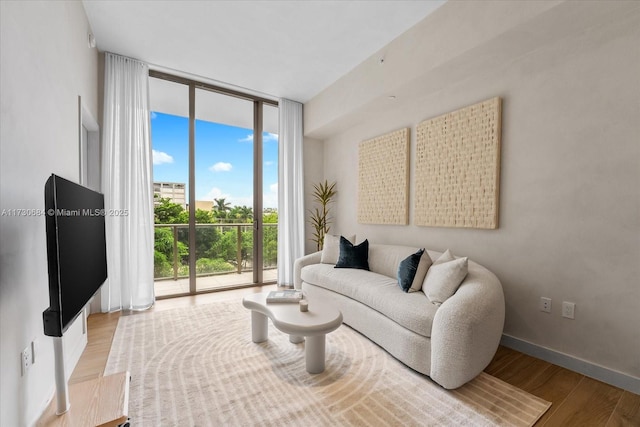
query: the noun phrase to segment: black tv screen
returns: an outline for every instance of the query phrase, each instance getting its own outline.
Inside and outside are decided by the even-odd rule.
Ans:
[[[43,314],[45,334],[49,336],[61,336],[104,282],[107,277],[104,198],[102,194],[52,174],[45,184],[45,209],[50,306]]]

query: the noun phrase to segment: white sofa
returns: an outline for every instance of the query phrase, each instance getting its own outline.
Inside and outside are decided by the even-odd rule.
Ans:
[[[382,347],[395,357],[413,369],[429,376],[444,388],[454,389],[473,379],[489,364],[495,354],[503,331],[505,308],[504,297],[501,283],[493,273],[475,262],[468,261],[468,273],[455,293],[439,306],[432,304],[423,292],[404,293],[399,286],[397,278],[398,265],[403,259],[416,252],[419,248],[391,245],[369,244],[368,260],[370,270],[335,268],[333,264],[321,264],[322,252],[318,252],[296,259],[294,266],[294,287],[304,291],[311,304],[315,300],[328,301],[340,309],[343,315],[343,321]],[[435,260],[442,254],[428,250],[431,259]]]

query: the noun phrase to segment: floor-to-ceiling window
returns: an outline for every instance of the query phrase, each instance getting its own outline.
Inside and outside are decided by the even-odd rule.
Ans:
[[[262,140],[263,148],[262,192],[263,222],[263,260],[262,265],[265,278],[275,282],[277,278],[277,265],[278,205],[278,112],[277,106],[263,104],[263,136]]]
[[[274,102],[167,75],[152,72],[150,82],[152,143],[154,160],[155,218],[156,222],[155,261],[156,295],[162,297],[272,282],[276,281],[277,228],[278,108]]]

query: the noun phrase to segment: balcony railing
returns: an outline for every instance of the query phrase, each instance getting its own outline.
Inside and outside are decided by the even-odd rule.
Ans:
[[[196,277],[201,277],[244,272],[253,270],[252,248],[253,242],[253,223],[239,223],[227,224],[217,223],[207,224],[196,224]],[[155,224],[155,255],[154,276],[156,281],[163,280],[176,280],[189,277],[188,252],[189,224]],[[277,267],[277,223],[263,223],[263,269],[271,269]]]

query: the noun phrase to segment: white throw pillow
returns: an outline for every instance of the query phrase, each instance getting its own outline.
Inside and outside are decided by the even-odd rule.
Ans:
[[[324,237],[324,240],[321,258],[321,263],[331,264],[335,265],[338,261],[340,252],[340,236],[326,234]],[[343,236],[353,244],[355,244],[356,235],[348,236]]]
[[[422,289],[423,283],[430,266],[431,266],[433,262],[425,248],[425,250],[420,259],[416,272],[414,279],[411,286],[407,292],[410,293],[418,291]]]
[[[431,302],[440,306],[443,302],[454,294],[468,273],[468,257],[456,259],[448,249],[442,256],[437,259],[429,269],[425,278],[422,289],[425,294]]]
[[[433,262],[434,265],[443,263],[455,260],[456,259],[453,255],[449,249],[447,249],[437,260]]]

